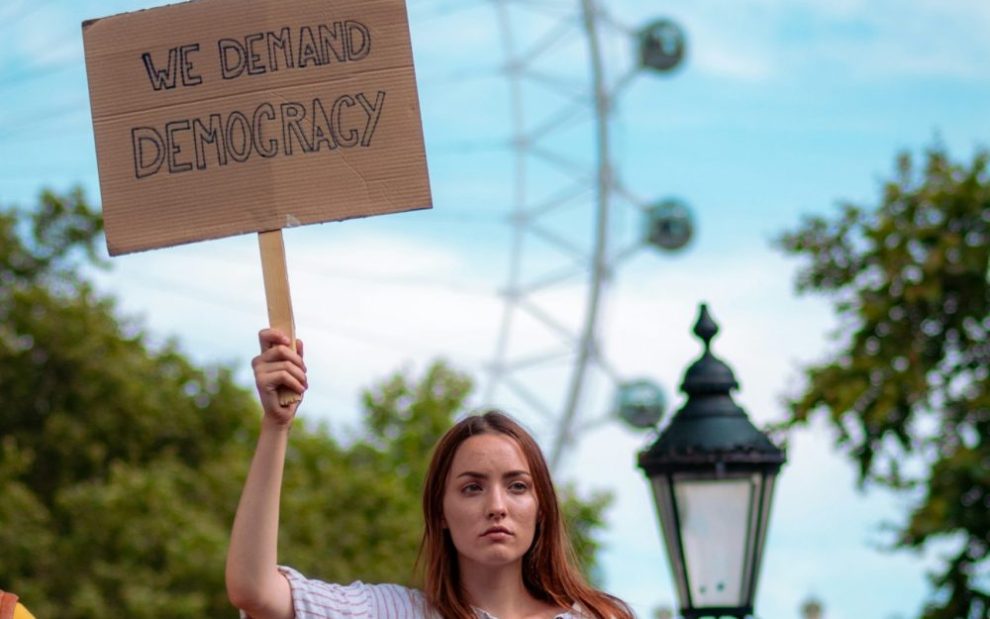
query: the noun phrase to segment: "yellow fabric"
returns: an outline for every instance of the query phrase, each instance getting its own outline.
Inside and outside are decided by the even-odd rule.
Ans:
[[[13,619],[35,619],[34,615],[29,612],[24,606],[18,603],[15,607]]]

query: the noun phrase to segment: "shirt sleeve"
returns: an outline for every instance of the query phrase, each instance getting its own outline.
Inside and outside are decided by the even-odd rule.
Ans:
[[[421,619],[425,617],[424,602],[421,592],[393,584],[374,585],[356,581],[348,585],[333,584],[307,578],[293,568],[279,567],[280,571],[285,575],[290,585],[296,619]]]

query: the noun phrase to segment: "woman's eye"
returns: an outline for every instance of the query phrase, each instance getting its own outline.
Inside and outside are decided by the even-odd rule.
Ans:
[[[509,488],[514,492],[521,493],[525,492],[529,489],[529,485],[524,482],[518,481],[512,483]]]
[[[480,492],[481,488],[479,484],[475,483],[470,483],[462,487],[462,492],[466,494]]]

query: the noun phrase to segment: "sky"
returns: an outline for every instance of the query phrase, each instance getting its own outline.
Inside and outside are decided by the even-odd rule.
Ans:
[[[633,74],[633,33],[656,17],[674,19],[687,35],[687,54],[682,66],[668,75],[637,73],[614,93],[608,125],[613,168],[625,192],[616,198],[609,238],[613,249],[634,245],[643,219],[635,206],[674,196],[688,204],[694,217],[694,241],[676,254],[641,249],[618,261],[603,294],[597,337],[610,372],[589,372],[580,415],[587,425],[562,463],[557,480],[614,493],[602,558],[605,589],[627,600],[642,617],[676,602],[649,490],[634,457],[652,438],[607,419],[616,379],[647,377],[661,384],[673,409],[684,403],[676,387],[701,348],[690,332],[701,302],[707,302],[721,328],[713,350],[733,367],[742,388],[734,395],[759,427],[784,418],[784,397],[801,389],[801,368],[835,351],[842,337],[827,299],[795,295],[793,283],[799,263],[774,247],[771,240],[809,215],[829,215],[841,201],[876,205],[883,181],[892,175],[896,155],[941,143],[959,160],[990,142],[990,5],[976,0],[613,0],[598,15],[609,80]],[[497,341],[512,250],[510,216],[518,191],[505,36],[499,28],[499,6],[507,7],[508,31],[518,49],[536,50],[550,28],[565,23],[548,52],[533,55],[531,78],[520,82],[526,126],[561,118],[562,101],[589,95],[589,59],[577,1],[410,0],[408,10],[433,200],[431,210],[285,230],[297,331],[306,342],[311,388],[301,416],[345,434],[359,431],[359,391],[399,369],[416,376],[438,357],[475,376],[480,406]],[[827,619],[915,617],[930,589],[925,572],[938,564],[952,541],[923,553],[891,552],[889,526],[903,521],[911,500],[876,489],[857,490],[855,469],[833,445],[835,433],[818,420],[788,437],[788,458],[777,488],[756,603],[758,617],[794,618],[809,595],[823,602]],[[98,203],[99,189],[80,28],[81,20],[158,5],[134,0],[4,0],[0,10],[0,201],[30,207],[42,186],[62,191],[79,184]],[[160,343],[174,338],[195,360],[234,363],[244,385],[266,315],[256,240],[249,235],[117,257],[91,277]],[[497,389],[492,397],[532,428],[547,446],[574,355],[521,377],[554,409],[549,418]],[[590,278],[578,274],[537,299],[571,331],[581,327]],[[591,115],[578,115],[547,143],[586,172],[595,170]],[[587,250],[594,227],[589,200],[575,200],[545,223],[556,234]],[[558,168],[529,156],[525,191],[530,201],[552,194],[570,181]],[[560,256],[533,241],[522,255],[522,271],[534,277]],[[518,354],[534,353],[547,334],[520,319],[511,334]]]

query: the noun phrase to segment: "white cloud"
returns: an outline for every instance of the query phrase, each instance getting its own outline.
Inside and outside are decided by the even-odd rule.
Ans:
[[[71,10],[57,4],[48,3],[36,9],[26,8],[17,14],[22,15],[8,40],[12,45],[12,51],[18,57],[21,64],[26,67],[43,67],[80,60],[82,53],[81,37],[79,33],[79,22],[75,19]]]

